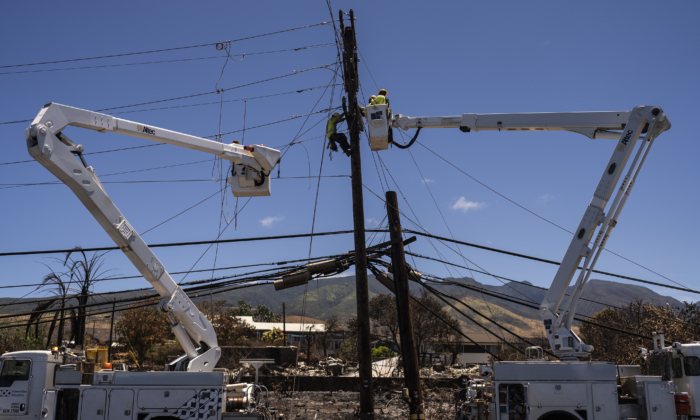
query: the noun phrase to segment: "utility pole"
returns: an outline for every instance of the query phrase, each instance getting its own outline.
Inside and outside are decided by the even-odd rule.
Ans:
[[[386,201],[390,238],[393,244],[391,252],[394,283],[399,325],[399,331],[401,339],[401,349],[404,365],[405,384],[408,390],[410,418],[417,420],[425,418],[422,403],[422,391],[420,381],[419,363],[412,321],[412,312],[410,304],[410,294],[407,267],[405,261],[404,244],[402,238],[402,233],[396,191],[386,191]]]
[[[115,298],[113,298],[113,305],[111,314],[110,329],[109,339],[108,346],[108,362],[112,361],[111,355],[112,351],[113,335],[114,322],[115,312]]]
[[[343,72],[345,88],[348,98],[346,113],[346,119],[350,135],[351,155],[352,196],[355,251],[357,315],[358,327],[358,355],[359,369],[358,373],[361,381],[360,396],[360,419],[374,419],[372,368],[369,311],[369,301],[365,237],[360,145],[361,117],[358,106],[357,95],[359,84],[357,65],[357,53],[353,9],[349,11],[350,26],[345,27],[343,23],[343,11],[339,10],[339,18],[343,44]]]

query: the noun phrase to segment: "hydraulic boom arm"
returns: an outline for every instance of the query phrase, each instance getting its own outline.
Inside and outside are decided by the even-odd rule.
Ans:
[[[509,131],[571,131],[593,138],[618,139],[617,144],[579,225],[576,230],[560,266],[540,307],[540,313],[553,352],[562,359],[573,359],[590,355],[593,347],[585,344],[572,330],[572,323],[580,296],[607,241],[617,222],[641,168],[656,137],[662,132],[670,129],[671,124],[659,106],[639,106],[630,111],[549,113],[493,114],[464,114],[460,116],[434,117],[409,117],[396,114],[390,122],[386,116],[392,114],[384,105],[366,107],[372,150],[384,150],[388,148],[389,131],[391,126],[406,130],[412,128],[458,128],[464,132],[488,130]],[[581,269],[572,295],[566,304],[561,305],[577,269]],[[606,207],[626,167],[628,168],[612,203],[606,212]],[[643,140],[629,166],[628,162],[639,139]],[[598,233],[593,241],[594,233],[599,226]]]
[[[44,106],[25,133],[29,154],[69,187],[142,275],[149,281],[162,298],[158,306],[167,313],[172,323],[171,327],[186,353],[185,364],[179,365],[189,371],[212,371],[220,356],[216,334],[210,322],[171,277],[155,255],[107,195],[94,169],[86,164],[82,155],[83,147],[74,143],[63,134],[62,130],[69,125],[105,132],[111,131],[210,153],[233,162],[236,173],[229,179],[235,196],[250,196],[269,195],[270,189],[269,173],[280,160],[280,151],[262,146],[242,146],[238,144],[225,144],[163,129],[144,125],[98,113],[52,103]],[[199,350],[193,345],[191,339],[199,345]]]

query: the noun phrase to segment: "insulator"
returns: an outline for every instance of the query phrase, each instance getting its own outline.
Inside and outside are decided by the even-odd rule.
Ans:
[[[303,271],[284,276],[281,280],[275,280],[274,283],[275,290],[277,291],[292,287],[303,285],[307,283],[311,278],[311,273],[307,270]]]

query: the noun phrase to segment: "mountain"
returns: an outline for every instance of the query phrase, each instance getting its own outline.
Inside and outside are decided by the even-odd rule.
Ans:
[[[334,315],[345,318],[356,316],[355,276],[327,278],[311,282],[305,287],[296,287],[276,292],[272,284],[233,290],[211,296],[205,292],[189,295],[197,303],[210,299],[226,301],[227,306],[238,306],[238,301],[243,300],[254,306],[265,305],[277,313],[281,313],[284,301],[287,316],[304,314],[309,317],[324,320]],[[537,310],[455,285],[441,285],[436,288],[464,302],[482,314],[517,331],[528,331],[539,328],[540,321]],[[637,298],[659,305],[667,303],[674,307],[682,306],[681,302],[671,297],[660,295],[645,287],[600,280],[591,280],[583,291],[582,298],[590,300],[580,300],[576,313],[591,316],[605,308],[605,304],[623,306]],[[450,279],[457,283],[467,284],[497,293],[528,301],[538,307],[547,292],[526,283],[507,282],[502,285],[485,285],[470,278]],[[25,303],[22,299],[2,298],[0,302],[0,313],[9,314],[30,311],[36,304]],[[376,295],[391,293],[371,275],[368,279],[370,299]],[[480,322],[488,321],[460,304],[452,302],[461,311]],[[144,291],[116,294],[115,299],[144,295]],[[448,307],[451,313],[464,321],[468,327],[474,326],[456,311]],[[420,286],[411,281],[411,288],[414,293],[419,293]],[[5,303],[16,301],[20,305],[4,306]]]

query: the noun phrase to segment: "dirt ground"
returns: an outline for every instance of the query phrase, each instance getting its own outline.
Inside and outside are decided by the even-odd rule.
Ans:
[[[277,393],[271,397],[271,405],[275,406],[283,416],[282,419],[339,420],[358,419],[359,397],[359,392],[351,392],[337,391],[335,392],[313,392]],[[454,389],[433,389],[424,391],[424,406],[426,417],[432,420],[441,420],[454,419]],[[375,420],[408,418],[408,410],[407,405],[401,398],[401,391],[375,391]]]

